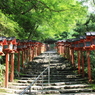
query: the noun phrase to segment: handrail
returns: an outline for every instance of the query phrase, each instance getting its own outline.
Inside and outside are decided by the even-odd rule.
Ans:
[[[47,69],[49,71],[48,74],[48,82],[50,82],[49,78],[50,80],[49,76],[50,78],[50,73],[49,75],[50,72],[50,66],[49,66],[39,75],[38,76],[28,87],[24,89],[25,90],[18,95],[22,95],[28,90],[31,90],[31,85],[32,87],[34,83],[38,81],[37,80],[41,77],[40,76],[44,75],[43,74]],[[31,92],[32,91],[30,91],[30,92]]]

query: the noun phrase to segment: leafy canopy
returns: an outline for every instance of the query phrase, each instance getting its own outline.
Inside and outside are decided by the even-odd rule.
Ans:
[[[63,31],[70,32],[75,26],[77,21],[81,19],[81,20],[86,16],[84,16],[86,13],[86,8],[81,5],[81,3],[76,0],[41,0],[0,0],[0,14],[3,14],[1,15],[0,16],[0,20],[3,20],[1,21],[0,22],[0,30],[2,31],[1,35],[5,35],[10,36],[16,35],[19,38],[24,38],[40,40],[44,40],[49,37],[54,37],[55,34],[57,34],[57,35],[63,32]]]

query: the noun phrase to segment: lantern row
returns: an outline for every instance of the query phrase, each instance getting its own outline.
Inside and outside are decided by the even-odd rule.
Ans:
[[[92,79],[91,68],[90,56],[90,52],[91,50],[95,50],[95,32],[87,32],[86,31],[85,36],[81,36],[78,38],[63,40],[56,42],[57,52],[64,57],[68,59],[74,68],[76,68],[75,63],[74,51],[78,51],[77,52],[78,66],[77,64],[78,68],[78,74],[82,74],[82,76],[83,78],[85,73],[84,72],[84,62],[85,64],[84,59],[84,54],[83,56],[85,50],[86,52],[87,61],[88,75],[88,79],[89,83],[92,83]]]
[[[18,51],[28,50],[26,49],[30,48],[33,48],[34,46],[37,47],[38,46],[39,44],[39,46],[44,44],[42,43],[37,41],[31,40],[21,40],[17,39],[14,37],[0,37],[0,55],[5,55],[3,54],[7,52],[12,53],[18,53]]]
[[[86,34],[85,32],[86,36],[80,36],[79,38],[69,39],[65,40],[61,40],[56,43],[58,45],[63,45],[68,46],[73,49],[76,50],[94,50],[95,48],[95,32],[86,32]]]

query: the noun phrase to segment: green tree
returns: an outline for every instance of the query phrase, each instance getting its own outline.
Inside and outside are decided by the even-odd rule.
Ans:
[[[17,26],[13,27],[15,33],[17,33],[18,37],[23,38],[33,39],[37,39],[38,41],[38,37],[41,40],[43,40],[49,37],[54,37],[55,34],[59,34],[63,32],[64,31],[70,32],[75,26],[76,25],[76,21],[83,18],[86,13],[86,8],[81,5],[81,3],[75,0],[61,1],[63,0],[52,0],[54,1],[48,0],[34,0],[36,1],[30,0],[0,0],[0,11],[1,9],[3,13],[11,22],[13,26],[15,22]],[[19,31],[15,30],[15,27],[19,27],[17,29],[21,31]],[[11,31],[11,35],[12,33],[14,31]],[[7,25],[6,26],[7,28]],[[8,36],[8,33],[7,34]]]

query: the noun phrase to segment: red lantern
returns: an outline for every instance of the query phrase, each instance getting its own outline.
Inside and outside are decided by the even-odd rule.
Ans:
[[[13,52],[13,47],[14,41],[14,37],[7,37],[6,39],[8,44],[6,46],[5,44],[3,50],[6,52],[11,52],[9,53]]]
[[[1,56],[5,55],[3,52],[3,46],[6,45],[7,45],[7,41],[6,41],[5,37],[0,37],[0,55],[3,55]]]

